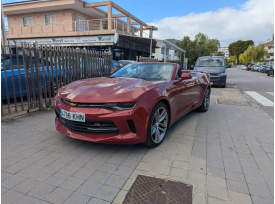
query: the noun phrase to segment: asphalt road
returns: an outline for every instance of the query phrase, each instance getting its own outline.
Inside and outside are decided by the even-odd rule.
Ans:
[[[241,92],[251,103],[260,108],[267,113],[274,119],[274,77],[272,76],[268,76],[264,73],[254,72],[242,70],[238,68],[229,68],[231,69],[227,69],[227,88],[235,88],[240,90]]]

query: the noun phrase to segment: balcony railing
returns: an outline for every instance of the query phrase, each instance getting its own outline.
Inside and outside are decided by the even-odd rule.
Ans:
[[[107,18],[105,19],[95,19],[87,20],[71,21],[57,22],[53,24],[49,25],[35,24],[32,26],[27,27],[21,26],[9,26],[9,35],[31,34],[55,33],[70,32],[84,31],[105,30],[109,30],[108,27],[108,20]],[[117,29],[118,27],[118,22],[116,18],[112,18],[111,21],[111,29]],[[124,31],[125,27],[124,23],[119,23],[119,27],[123,28]]]

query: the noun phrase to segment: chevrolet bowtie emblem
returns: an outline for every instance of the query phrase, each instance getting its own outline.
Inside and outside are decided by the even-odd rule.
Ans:
[[[73,107],[77,106],[77,104],[75,103],[69,103],[69,105]]]

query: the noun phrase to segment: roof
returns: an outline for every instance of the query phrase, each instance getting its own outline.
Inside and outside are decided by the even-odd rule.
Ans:
[[[51,0],[28,0],[24,1],[20,1],[18,2],[7,3],[1,4],[4,6],[17,5],[24,4],[33,3],[42,2],[53,1]]]
[[[274,40],[270,41],[266,43],[265,44],[266,47],[270,46],[274,46]]]

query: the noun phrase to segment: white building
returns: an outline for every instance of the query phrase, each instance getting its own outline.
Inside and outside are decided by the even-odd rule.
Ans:
[[[168,40],[161,40],[155,39],[157,42],[156,46],[155,53],[152,53],[152,56],[157,59],[162,60],[162,59],[171,60],[180,60],[179,56],[178,58],[178,53],[179,53],[177,49],[176,50],[177,46],[176,45],[172,43]],[[167,43],[174,45],[175,46],[169,46],[165,46],[165,44],[167,45]],[[166,47],[166,53],[165,51],[165,47]]]
[[[229,53],[228,46],[223,46],[219,47],[218,51],[223,52],[226,59],[227,58],[228,60],[229,56]]]

